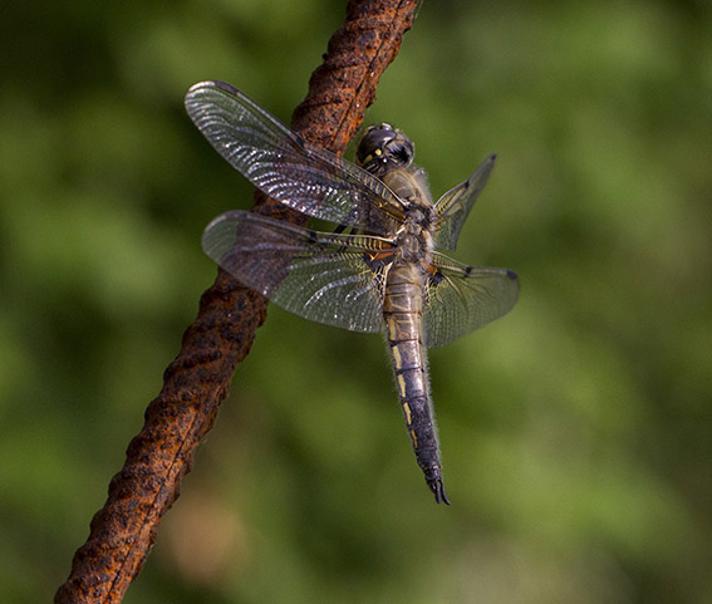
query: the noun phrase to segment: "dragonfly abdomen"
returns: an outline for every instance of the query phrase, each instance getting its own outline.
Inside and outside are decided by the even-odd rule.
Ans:
[[[406,424],[418,464],[425,475],[426,481],[433,492],[437,502],[449,503],[443,489],[439,446],[431,397],[427,365],[427,353],[422,336],[423,277],[417,265],[405,264],[395,266],[389,271],[385,290],[384,317],[386,322],[390,355],[392,360],[400,402]]]

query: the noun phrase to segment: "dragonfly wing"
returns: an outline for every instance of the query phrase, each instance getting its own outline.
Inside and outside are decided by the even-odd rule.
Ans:
[[[434,271],[428,282],[426,289],[426,303],[424,312],[425,342],[428,347],[444,346],[459,337],[496,319],[509,312],[517,301],[519,289],[517,274],[508,269],[467,266],[436,252],[434,252]]]
[[[223,268],[245,285],[261,293],[283,308],[309,320],[362,332],[382,332],[385,328],[382,309],[384,292],[385,269],[392,254],[390,240],[364,235],[340,235],[315,231],[268,218],[250,212],[230,211],[219,216],[209,224],[204,233],[202,241],[205,252]]]
[[[435,207],[437,217],[435,224],[435,245],[438,249],[455,250],[461,229],[477,199],[487,182],[495,163],[496,155],[492,154],[479,166],[467,180],[447,192],[436,202]]]
[[[361,168],[328,152],[311,147],[301,138],[235,88],[223,82],[209,81],[192,85],[186,96],[185,103],[188,114],[216,150],[254,185],[269,196],[302,213],[339,224],[354,226],[366,231],[382,234],[392,232],[404,215],[404,204],[379,180]]]

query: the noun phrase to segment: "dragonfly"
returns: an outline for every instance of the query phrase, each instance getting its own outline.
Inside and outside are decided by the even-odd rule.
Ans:
[[[264,194],[301,213],[335,225],[331,233],[298,226],[248,211],[232,210],[219,215],[205,229],[201,243],[206,254],[241,283],[258,292],[286,310],[312,321],[360,332],[384,334],[395,377],[399,401],[416,460],[437,503],[450,503],[444,487],[441,456],[429,379],[427,348],[441,346],[508,313],[516,303],[519,290],[517,274],[511,270],[462,264],[441,252],[455,250],[463,224],[488,180],[495,162],[495,155],[488,156],[470,177],[433,202],[424,170],[414,165],[415,144],[400,130],[385,122],[368,127],[359,142],[355,164],[310,144],[233,86],[219,81],[204,81],[191,86],[185,98],[187,113],[201,132],[224,159]]]

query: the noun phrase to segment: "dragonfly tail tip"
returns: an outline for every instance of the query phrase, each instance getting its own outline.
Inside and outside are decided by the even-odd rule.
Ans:
[[[435,500],[437,504],[443,503],[450,506],[450,502],[445,491],[442,479],[440,478],[436,478],[428,481],[428,485],[435,496]]]

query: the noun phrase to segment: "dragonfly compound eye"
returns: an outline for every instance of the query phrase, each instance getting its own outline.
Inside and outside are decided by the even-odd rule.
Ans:
[[[407,136],[386,122],[368,127],[357,149],[357,159],[359,164],[370,172],[375,173],[394,167],[408,167],[412,161],[414,154],[414,145]]]

